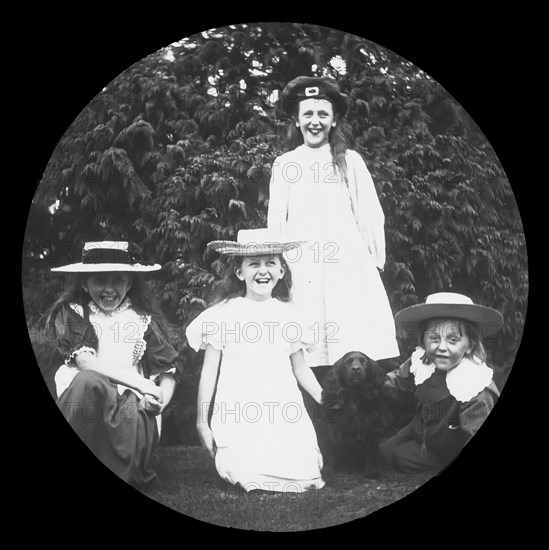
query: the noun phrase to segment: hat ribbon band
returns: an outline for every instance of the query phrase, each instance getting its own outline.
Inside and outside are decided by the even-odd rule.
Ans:
[[[299,101],[302,101],[307,99],[326,100],[331,102],[332,100],[331,98],[327,96],[324,92],[319,91],[319,92],[313,94],[309,93],[298,93],[296,96]]]
[[[136,256],[127,251],[118,249],[93,248],[83,252],[82,259],[82,264],[95,264],[108,263],[125,264],[132,265],[136,263],[147,264],[146,262],[143,262]]]

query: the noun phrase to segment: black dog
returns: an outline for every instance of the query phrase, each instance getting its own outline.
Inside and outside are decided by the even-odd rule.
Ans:
[[[317,434],[324,461],[324,474],[342,470],[363,472],[368,477],[379,478],[379,470],[378,451],[380,442],[395,430],[397,419],[395,404],[384,385],[385,371],[381,366],[361,352],[349,352],[334,364],[327,373],[322,383],[323,388],[319,422],[317,422]]]

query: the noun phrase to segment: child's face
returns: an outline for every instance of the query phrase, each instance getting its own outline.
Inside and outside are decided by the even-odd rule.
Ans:
[[[129,273],[119,272],[107,272],[105,273],[96,273],[88,276],[86,280],[82,283],[82,288],[89,293],[92,299],[98,307],[107,312],[113,311],[121,304],[125,297],[131,286],[131,279]]]
[[[275,287],[278,282],[285,274],[285,268],[283,267],[279,256],[273,255],[269,256],[245,257],[240,267],[235,268],[235,273],[238,278],[246,283],[246,297],[255,300],[264,300],[270,298]]]
[[[326,100],[312,98],[304,100],[299,103],[299,109],[296,124],[300,129],[304,139],[304,144],[309,147],[316,148],[321,146],[328,142],[329,134],[332,127],[335,127],[336,123],[332,104]]]
[[[460,363],[466,353],[470,352],[471,346],[471,342],[469,337],[460,330],[460,325],[458,321],[449,319],[435,319],[427,322],[424,338],[424,346],[427,357],[435,366],[438,369],[446,372],[452,369]]]

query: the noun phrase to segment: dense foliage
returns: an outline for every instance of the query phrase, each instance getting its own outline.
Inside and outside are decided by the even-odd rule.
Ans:
[[[32,202],[26,231],[23,270],[24,301],[31,336],[38,318],[62,287],[63,279],[48,272],[55,265],[78,260],[83,241],[94,239],[132,239],[142,246],[146,257],[165,265],[154,283],[180,351],[185,374],[167,414],[181,423],[192,418],[200,358],[186,347],[183,329],[206,305],[210,288],[224,266],[218,257],[205,256],[205,244],[212,239],[234,239],[237,229],[265,225],[271,163],[282,147],[287,120],[276,108],[277,94],[290,79],[302,74],[335,76],[350,99],[349,118],[354,148],[362,154],[373,176],[386,217],[387,262],[382,276],[394,311],[422,300],[430,292],[451,289],[468,294],[477,302],[498,308],[505,316],[505,328],[487,344],[503,381],[514,359],[522,334],[528,289],[526,248],[520,218],[509,182],[493,149],[467,113],[440,85],[411,63],[364,39],[322,27],[300,24],[265,23],[216,29],[189,37],[136,63],[107,86],[79,115],[57,145]],[[58,360],[40,338],[32,338],[44,373]],[[403,357],[415,342],[402,342]]]

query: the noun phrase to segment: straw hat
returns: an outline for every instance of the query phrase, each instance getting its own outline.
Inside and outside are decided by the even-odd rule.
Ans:
[[[459,318],[479,325],[482,331],[487,328],[495,330],[499,329],[503,323],[503,315],[498,311],[488,307],[476,304],[468,297],[461,294],[449,292],[440,292],[428,295],[424,303],[415,305],[403,309],[395,315],[395,322],[397,330],[401,331],[406,327],[412,325],[416,325],[429,319],[438,318]]]
[[[85,273],[108,272],[151,272],[161,269],[160,265],[142,261],[140,248],[134,243],[126,241],[93,241],[95,242],[85,242],[82,253],[82,261],[51,269],[51,271],[57,272],[76,273],[80,272]]]
[[[221,254],[236,256],[255,256],[281,254],[291,249],[299,247],[304,241],[283,241],[275,234],[270,230],[266,228],[239,230],[236,241],[213,241],[207,244],[207,251],[215,251]]]
[[[335,110],[340,116],[344,116],[347,110],[348,104],[348,100],[347,95],[340,92],[339,86],[334,79],[327,77],[313,77],[301,76],[290,81],[282,91],[280,101],[280,106],[285,113],[291,116],[294,112],[296,106],[300,101],[308,99],[323,99],[331,102]]]

